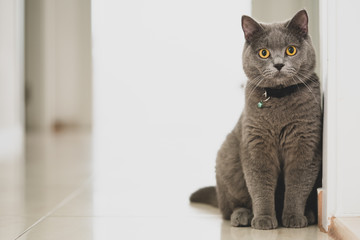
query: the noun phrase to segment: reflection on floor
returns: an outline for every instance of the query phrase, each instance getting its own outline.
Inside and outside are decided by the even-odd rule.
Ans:
[[[105,140],[101,143],[92,140],[88,133],[66,133],[54,136],[46,134],[28,134],[24,156],[15,156],[0,160],[0,239],[34,239],[39,240],[58,239],[75,240],[132,239],[240,239],[244,240],[251,239],[312,239],[331,239],[325,234],[320,232],[315,226],[303,229],[280,229],[269,231],[262,231],[249,228],[232,228],[227,221],[223,221],[217,209],[198,204],[189,204],[188,197],[192,191],[213,179],[213,166],[206,167],[197,164],[196,155],[192,148],[198,139],[180,138],[172,142],[167,137],[154,139],[151,145],[145,143],[152,140],[134,138]],[[200,169],[203,167],[209,172],[207,177]]]

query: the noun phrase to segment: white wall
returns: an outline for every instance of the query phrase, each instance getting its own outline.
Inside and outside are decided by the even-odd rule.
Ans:
[[[328,1],[322,0],[320,5],[321,13],[321,30],[322,60],[323,80],[326,84],[325,89],[325,111],[324,116],[325,120],[324,139],[324,176],[323,183],[325,199],[323,209],[323,225],[326,229],[330,223],[330,217],[353,216],[360,216],[360,183],[359,178],[360,160],[359,156],[360,112],[360,108],[356,107],[358,99],[358,91],[360,84],[358,71],[359,65],[359,58],[351,46],[356,46],[360,36],[359,32],[355,30],[357,25],[360,21],[360,16],[357,10],[360,6],[360,2],[356,1],[348,1],[332,0]]]
[[[241,85],[246,79],[242,69],[241,57],[244,40],[240,22],[243,14],[250,14],[250,1],[227,0],[223,1],[193,0],[171,1],[165,0],[143,1],[139,0],[127,1],[92,0],[92,17],[94,52],[94,130],[96,146],[100,153],[113,153],[109,157],[122,166],[129,158],[120,157],[126,152],[139,153],[150,150],[149,154],[177,154],[177,150],[188,156],[180,162],[175,162],[176,158],[169,156],[169,163],[173,166],[179,165],[179,169],[188,169],[187,177],[193,180],[193,184],[214,171],[216,153],[228,132],[233,128],[241,113],[244,98]],[[176,149],[181,146],[180,141],[186,142],[190,149],[172,150],[158,148],[159,139],[163,139]],[[144,166],[153,160],[138,158],[139,164]],[[212,174],[210,179],[206,179],[200,186],[213,183],[215,178]],[[106,161],[102,155],[97,157],[102,161],[95,167],[101,167],[101,162]],[[196,177],[190,178],[191,173],[196,173]]]
[[[23,0],[0,0],[0,85],[0,158],[9,155],[7,154],[19,153],[22,147],[23,121],[23,100],[24,63],[23,50],[24,38],[23,15],[24,9],[23,4]]]
[[[351,215],[355,214],[360,216],[360,181],[359,177],[360,161],[359,146],[360,142],[359,138],[360,134],[360,108],[356,107],[358,100],[360,86],[359,65],[359,57],[351,50],[352,46],[357,45],[360,39],[360,35],[359,31],[354,30],[354,24],[358,24],[360,20],[358,9],[360,9],[360,1],[338,1],[337,14],[337,54],[336,65],[338,73],[337,78],[337,141],[338,148],[337,152],[338,162],[338,196],[339,200],[338,211],[338,215]]]
[[[127,124],[134,126],[135,122],[140,124],[171,125],[177,123],[195,125],[201,123],[205,126],[212,125],[214,117],[230,114],[239,115],[242,102],[240,84],[245,81],[241,63],[241,56],[243,44],[243,35],[240,25],[241,14],[250,13],[248,4],[230,0],[221,2],[215,1],[167,1],[163,0],[118,2],[113,1],[93,0],[94,71],[94,87],[95,107],[94,121],[98,121],[97,128],[106,127],[105,120],[113,127]]]
[[[91,76],[91,7],[90,0],[28,0],[26,3],[26,81],[28,94],[26,114],[27,113],[26,121],[29,128],[42,129],[49,129],[56,123],[87,128],[91,126],[92,91]]]

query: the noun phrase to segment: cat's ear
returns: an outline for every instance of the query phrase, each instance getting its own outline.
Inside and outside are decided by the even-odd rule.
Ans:
[[[290,20],[287,26],[288,28],[292,28],[293,29],[304,37],[308,34],[308,16],[306,10],[301,10]]]
[[[242,27],[245,37],[246,40],[250,42],[255,34],[260,31],[262,30],[262,28],[255,20],[248,16],[244,15],[242,17]]]

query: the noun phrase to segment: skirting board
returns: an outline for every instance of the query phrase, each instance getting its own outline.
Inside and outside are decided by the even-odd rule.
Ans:
[[[318,188],[317,190],[318,198],[318,226],[320,230],[321,231],[325,233],[326,233],[326,231],[322,225],[323,207],[323,190],[322,188]]]

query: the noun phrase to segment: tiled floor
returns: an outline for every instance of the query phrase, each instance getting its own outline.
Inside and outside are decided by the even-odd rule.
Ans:
[[[337,239],[344,239],[359,240],[360,238],[360,228],[359,230],[360,222],[360,217],[338,217],[332,219],[331,236],[332,236]]]
[[[189,204],[188,199],[189,194],[198,187],[213,183],[213,159],[201,160],[204,156],[200,154],[201,144],[194,147],[202,139],[186,138],[186,130],[176,138],[157,132],[157,139],[150,134],[144,138],[132,137],[109,139],[103,136],[93,141],[88,133],[65,133],[54,136],[43,134],[29,134],[27,137],[25,157],[17,156],[0,160],[0,239],[40,240],[59,239],[63,240],[144,239],[240,239],[244,240],[267,239],[297,239],[322,240],[329,239],[326,234],[320,232],[315,226],[303,229],[280,229],[269,231],[261,231],[248,228],[234,228],[221,219],[218,209],[196,204]],[[213,157],[215,150],[205,157]]]

